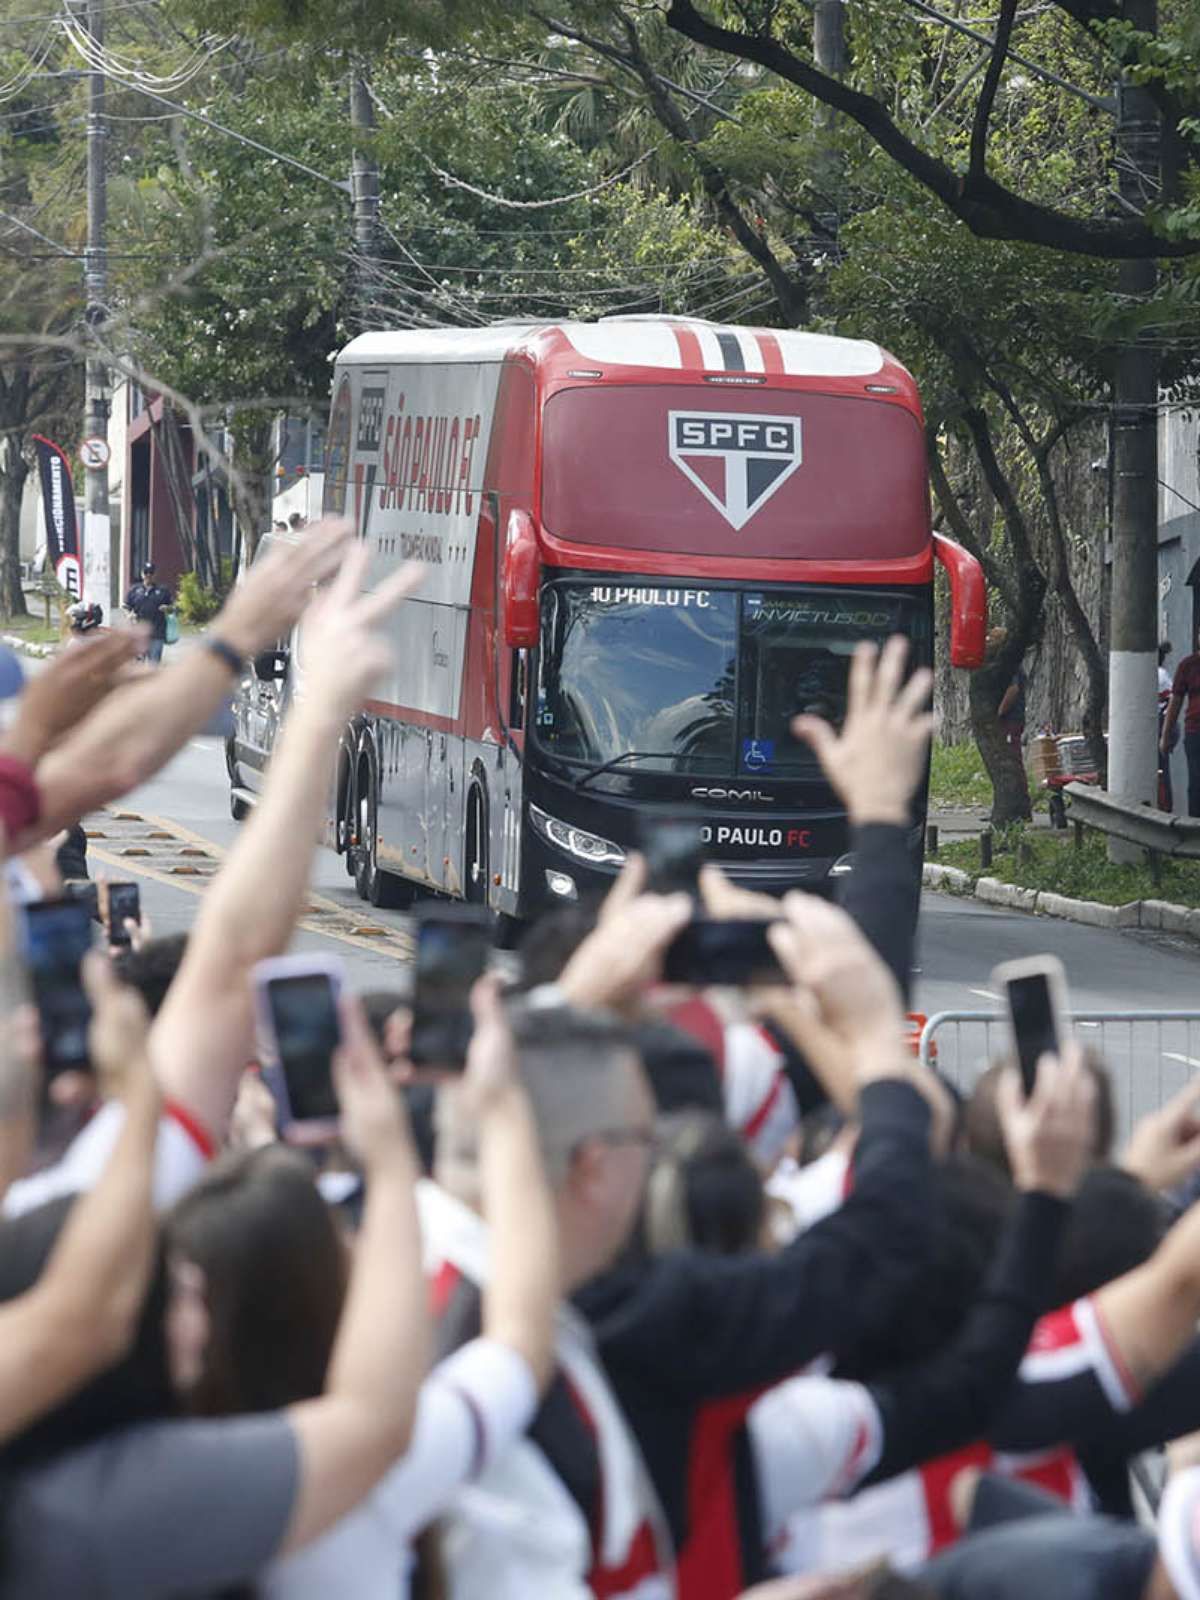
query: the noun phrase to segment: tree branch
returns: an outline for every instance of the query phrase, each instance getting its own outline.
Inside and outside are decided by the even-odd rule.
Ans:
[[[919,181],[979,237],[1031,242],[1068,253],[1111,259],[1136,259],[1191,256],[1200,253],[1200,239],[1169,239],[1155,233],[1145,222],[1135,219],[1077,218],[1023,198],[987,175],[961,174],[911,141],[894,122],[881,102],[820,71],[767,34],[734,31],[717,25],[698,12],[691,0],[668,0],[667,21],[677,32],[713,50],[758,63],[858,123],[898,165]]]
[[[937,428],[929,426],[926,431],[927,450],[931,485],[939,507],[954,538],[979,562],[989,587],[999,594],[1010,611],[1016,609],[1016,594],[1008,574],[990,551],[980,541],[966,516],[950,482],[943,457]]]
[[[1001,7],[990,58],[974,116],[970,141],[969,166],[969,181],[977,181],[986,177],[986,158],[989,122],[1011,40],[1018,0],[1001,0]]]

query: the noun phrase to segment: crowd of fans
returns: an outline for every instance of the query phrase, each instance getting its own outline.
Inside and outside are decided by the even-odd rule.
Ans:
[[[1200,1096],[1190,1091],[1141,1124],[1118,1154],[1105,1072],[1073,1044],[1042,1060],[1028,1096],[1014,1067],[997,1063],[964,1103],[909,1051],[904,1019],[919,891],[906,841],[931,733],[929,672],[906,673],[903,641],[855,654],[843,727],[796,719],[851,818],[855,863],[836,905],[799,893],[771,901],[704,867],[697,893],[653,894],[634,855],[600,906],[565,908],[529,931],[519,982],[478,981],[466,1071],[431,1082],[409,1064],[409,989],[343,999],[333,1069],[341,1120],[333,1153],[289,1148],[256,1067],[252,969],[286,949],[301,911],[340,737],[390,663],[381,625],[420,578],[411,570],[364,594],[365,554],[342,525],[320,525],[251,570],[200,647],[154,675],[128,675],[145,642],[134,629],[81,640],[23,688],[0,746],[0,802],[11,893],[0,898],[4,1036],[0,1081],[0,1595],[39,1600],[257,1596],[277,1600],[584,1600],[852,1600],[897,1597],[1200,1597],[1200,1474],[1186,1436],[1200,1426],[1200,1209],[1188,1205],[1200,1164]],[[156,771],[218,709],[241,665],[303,616],[303,679],[260,798],[187,935],[86,958],[91,1013],[85,1113],[67,1138],[45,1085],[14,900],[54,891],[45,842]],[[771,986],[688,990],[662,982],[663,955],[700,907],[708,918],[763,919],[782,975]]]

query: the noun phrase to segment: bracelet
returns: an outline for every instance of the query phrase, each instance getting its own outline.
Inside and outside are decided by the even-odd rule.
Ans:
[[[215,636],[206,636],[203,642],[205,648],[224,663],[236,677],[241,678],[245,668],[245,661],[234,648],[224,640]]]

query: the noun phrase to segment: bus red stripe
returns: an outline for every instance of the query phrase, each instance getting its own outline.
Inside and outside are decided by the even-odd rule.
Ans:
[[[776,337],[767,331],[754,334],[763,358],[765,373],[773,375],[783,375],[785,370],[781,348]]]

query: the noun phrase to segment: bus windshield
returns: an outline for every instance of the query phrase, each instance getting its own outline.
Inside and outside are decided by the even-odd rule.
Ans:
[[[790,734],[791,717],[805,710],[842,725],[850,659],[857,642],[901,632],[913,638],[913,659],[920,664],[931,659],[929,601],[923,590],[746,589],[659,586],[607,581],[559,581],[544,586],[535,714],[536,738],[548,754],[588,768],[637,752],[636,770],[704,776],[814,774],[816,758]]]

